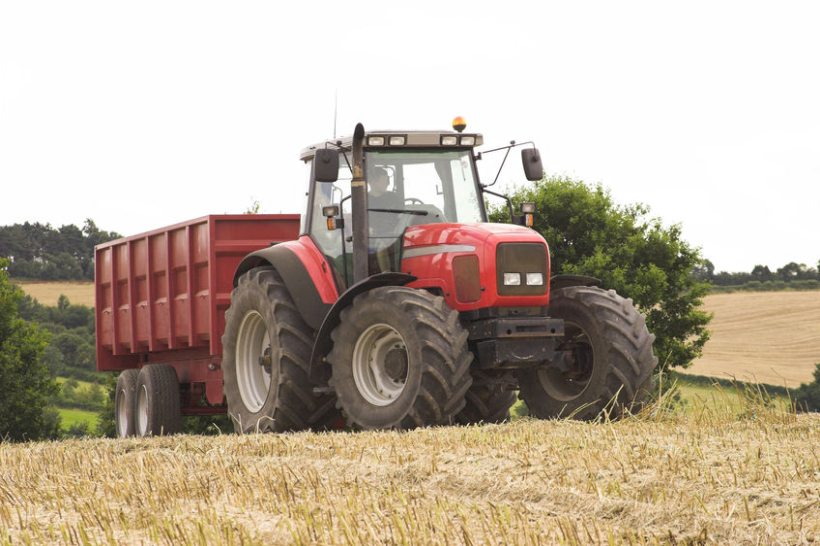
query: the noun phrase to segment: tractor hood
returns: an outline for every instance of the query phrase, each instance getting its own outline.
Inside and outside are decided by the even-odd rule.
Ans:
[[[487,243],[500,242],[538,242],[546,244],[544,238],[534,230],[521,226],[509,224],[482,223],[468,224],[443,223],[409,226],[404,233],[403,249],[439,245],[472,245],[480,247]]]

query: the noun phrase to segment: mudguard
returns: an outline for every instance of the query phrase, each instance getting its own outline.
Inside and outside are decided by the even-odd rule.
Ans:
[[[384,272],[369,277],[360,282],[355,284],[342,294],[326,315],[316,336],[310,362],[310,378],[316,382],[320,379],[316,372],[323,364],[322,360],[332,348],[331,332],[339,324],[341,311],[353,302],[354,298],[360,294],[375,288],[385,286],[402,286],[414,281],[416,277],[408,274],[396,272]]]
[[[316,283],[307,266],[299,257],[296,250],[290,247],[295,243],[288,242],[269,247],[252,253],[246,256],[237,268],[234,277],[234,286],[237,285],[239,277],[254,267],[272,265],[281,276],[292,297],[301,316],[308,326],[315,330],[321,326],[326,316],[333,306],[329,303],[323,300]]]
[[[574,286],[593,286],[600,287],[603,282],[599,279],[594,277],[582,275],[556,275],[550,278],[550,290],[556,290],[567,287]]]

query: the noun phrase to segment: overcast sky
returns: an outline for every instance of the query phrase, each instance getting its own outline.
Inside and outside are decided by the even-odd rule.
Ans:
[[[369,129],[447,129],[456,114],[466,117],[469,131],[483,132],[488,147],[533,139],[541,150],[546,171],[606,185],[619,203],[644,202],[667,224],[682,223],[684,236],[721,270],[749,270],[759,262],[776,268],[792,260],[815,266],[820,256],[818,183],[820,178],[820,9],[816,2],[425,2],[117,2],[0,2],[0,225],[29,221],[80,225],[90,217],[103,229],[132,234],[211,213],[242,212],[258,199],[264,212],[302,212],[306,176],[297,154],[302,147],[333,136],[334,93],[338,93],[338,133],[348,135],[359,120]],[[518,161],[501,178],[506,185],[525,182]],[[488,161],[481,175],[495,175]]]

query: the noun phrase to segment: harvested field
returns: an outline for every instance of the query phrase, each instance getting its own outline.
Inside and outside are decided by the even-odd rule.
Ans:
[[[820,416],[787,414],[759,408],[747,420],[707,413],[695,417],[677,415],[600,424],[522,420],[508,425],[432,429],[410,432],[298,434],[204,437],[184,436],[143,440],[87,440],[0,446],[0,542],[222,544],[666,544],[806,544],[820,536]]]
[[[72,304],[94,307],[94,287],[93,282],[77,281],[50,282],[32,281],[24,281],[12,279],[13,284],[17,285],[27,294],[38,300],[40,304],[51,306],[56,306],[60,295],[65,295]]]
[[[713,335],[705,346],[704,355],[687,371],[693,374],[767,383],[774,385],[796,387],[802,382],[811,382],[816,363],[820,363],[820,291],[782,291],[778,292],[743,292],[708,295],[704,307],[715,315],[709,327]]]

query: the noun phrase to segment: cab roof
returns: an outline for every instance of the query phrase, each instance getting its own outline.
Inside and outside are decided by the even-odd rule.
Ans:
[[[476,133],[460,133],[453,131],[388,131],[377,130],[365,132],[364,142],[365,150],[374,150],[378,149],[393,150],[419,148],[430,148],[457,149],[472,148],[483,144],[483,135]],[[304,161],[312,159],[317,149],[335,147],[350,151],[352,144],[352,136],[346,136],[321,142],[302,149],[300,153],[300,159]],[[383,144],[370,144],[372,136],[378,141],[378,137],[383,137]],[[445,143],[451,140],[442,137],[455,137],[455,144]],[[404,137],[403,143],[399,144],[401,138],[390,138],[392,137]],[[472,137],[472,143],[468,142]]]

